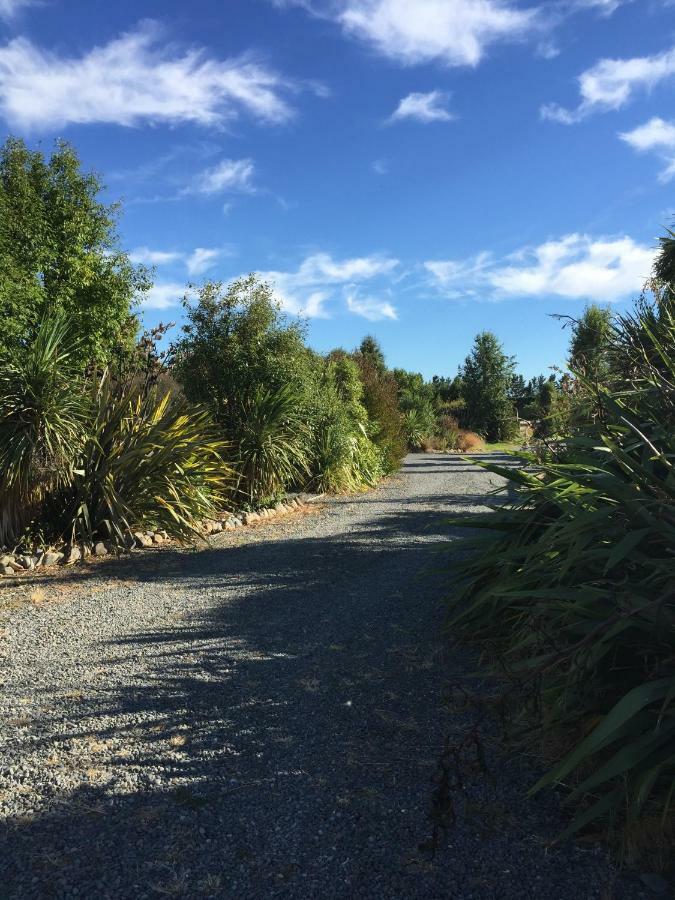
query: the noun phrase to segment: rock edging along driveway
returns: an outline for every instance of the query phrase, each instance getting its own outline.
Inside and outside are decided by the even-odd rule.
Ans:
[[[484,773],[475,753],[476,714],[457,699],[463,688],[482,689],[471,675],[476,662],[450,647],[441,629],[452,573],[445,570],[456,534],[443,524],[443,517],[480,509],[500,480],[460,457],[410,455],[401,474],[369,494],[329,501],[315,516],[287,520],[273,529],[257,528],[216,535],[209,550],[167,549],[79,570],[77,579],[35,575],[30,586],[42,594],[35,602],[4,605],[2,616],[2,728],[0,732],[0,895],[4,898],[153,898],[157,897],[334,898],[541,898],[547,900],[642,897],[640,886],[618,875],[599,848],[548,847],[564,822],[554,794],[524,798],[537,773],[525,760],[510,758],[486,741]],[[467,778],[464,793],[454,789],[456,755]]]

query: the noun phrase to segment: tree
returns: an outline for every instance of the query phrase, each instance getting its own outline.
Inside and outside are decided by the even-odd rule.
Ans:
[[[304,324],[298,320],[289,321],[283,314],[279,303],[275,300],[270,286],[252,274],[225,286],[220,282],[207,282],[199,291],[196,305],[187,298],[183,300],[187,321],[182,329],[183,335],[172,347],[170,361],[174,373],[189,399],[209,405],[220,422],[232,428],[236,425],[240,401],[260,389],[275,390],[293,382],[303,387],[311,380],[312,353],[304,345]]]
[[[591,304],[584,311],[580,319],[572,322],[572,335],[570,345],[570,355],[569,364],[572,370],[591,379],[595,382],[599,382],[607,372],[608,366],[607,353],[612,333],[612,314],[609,308]]]
[[[362,401],[370,420],[373,440],[382,452],[384,471],[388,473],[397,469],[407,449],[403,423],[403,418],[399,405],[399,392],[397,382],[393,374],[387,370],[384,356],[378,343],[372,336],[367,336],[353,356],[358,366],[363,388]]]
[[[488,441],[498,441],[510,439],[516,431],[515,409],[509,395],[514,372],[514,359],[505,355],[501,345],[495,335],[490,332],[482,332],[476,336],[471,353],[466,358],[463,369],[463,396],[466,406],[466,421],[472,429],[484,435]]]
[[[19,354],[30,344],[46,314],[64,313],[82,366],[107,362],[114,347],[133,344],[138,322],[132,312],[134,300],[149,287],[148,271],[133,266],[118,245],[116,229],[119,207],[105,205],[99,198],[103,186],[96,175],[82,172],[79,159],[74,149],[65,142],[58,142],[49,160],[39,151],[30,151],[22,140],[9,138],[0,150],[0,315],[3,325],[0,335],[0,354]]]
[[[361,342],[358,352],[362,357],[369,360],[377,371],[382,375],[386,370],[386,366],[384,354],[378,341],[371,335],[367,335]]]

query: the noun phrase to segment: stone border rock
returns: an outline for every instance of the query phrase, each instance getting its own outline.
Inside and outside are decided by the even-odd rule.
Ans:
[[[57,566],[71,566],[90,557],[102,558],[115,553],[117,549],[109,542],[99,541],[93,545],[83,544],[70,544],[57,548],[51,547],[43,548],[32,554],[18,554],[0,551],[0,578],[13,576],[40,568],[51,568]],[[237,529],[270,519],[274,519],[303,508],[324,498],[325,494],[298,494],[287,496],[273,507],[265,508],[255,511],[245,511],[224,517],[205,521],[201,528],[202,535],[207,536]],[[126,543],[126,550],[143,549],[163,544],[170,539],[166,531],[161,530],[156,532],[148,531],[135,531],[129,534]]]

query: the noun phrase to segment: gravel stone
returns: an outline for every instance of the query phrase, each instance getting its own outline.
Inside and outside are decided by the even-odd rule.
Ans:
[[[48,572],[42,569],[0,591],[0,704],[0,896],[5,900],[179,897],[418,900],[592,900],[654,897],[640,877],[617,872],[600,847],[549,844],[568,820],[554,793],[525,797],[541,771],[535,762],[506,754],[495,741],[486,743],[488,773],[469,780],[465,794],[454,795],[457,819],[432,847],[432,800],[444,746],[467,735],[476,724],[478,713],[455,699],[459,686],[480,693],[475,656],[450,646],[443,631],[446,598],[452,587],[452,544],[461,534],[444,523],[448,516],[484,509],[500,479],[453,454],[407,456],[402,472],[367,494],[321,501],[311,515],[282,517],[212,537],[206,549],[156,548],[156,552]]]

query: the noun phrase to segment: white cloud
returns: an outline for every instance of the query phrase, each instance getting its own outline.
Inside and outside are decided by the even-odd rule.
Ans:
[[[147,247],[139,247],[129,253],[129,258],[132,263],[152,266],[169,264],[182,258],[182,254],[177,252],[156,250],[151,249]]]
[[[660,118],[656,117],[630,132],[621,133],[620,137],[635,149],[643,151],[660,148],[675,149],[675,124],[667,122]]]
[[[581,8],[597,9],[603,15],[611,15],[621,6],[633,1],[631,0],[575,0],[574,6]]]
[[[212,59],[201,49],[178,50],[175,46],[160,45],[161,29],[153,22],[144,22],[136,29],[79,57],[65,57],[38,47],[25,38],[16,38],[0,48],[0,111],[12,127],[24,130],[60,128],[70,124],[105,123],[132,126],[145,122],[173,124],[187,122],[208,126],[220,126],[246,112],[255,118],[269,122],[283,122],[293,114],[283,94],[294,86],[263,65],[245,57],[227,60]]]
[[[192,187],[186,189],[186,193],[194,192],[205,194],[215,194],[229,192],[253,192],[254,188],[252,183],[255,167],[252,159],[245,159],[237,160],[225,159],[214,167],[205,170],[198,175]]]
[[[398,260],[378,255],[349,258],[338,262],[326,253],[316,253],[306,258],[295,272],[269,271],[260,273],[260,277],[274,286],[276,294],[285,310],[294,314],[301,314],[313,317],[327,317],[324,305],[339,287],[345,288],[375,279],[391,277],[399,265]]]
[[[180,302],[186,293],[186,288],[184,284],[176,282],[159,282],[151,287],[149,291],[143,295],[142,307],[148,309],[163,309],[178,306]]]
[[[371,168],[374,173],[379,176],[386,176],[389,172],[389,164],[388,160],[384,159],[375,159],[371,165]]]
[[[186,260],[187,269],[190,276],[194,276],[199,275],[205,272],[215,264],[222,254],[222,250],[218,248],[196,248],[190,256]]]
[[[666,182],[675,177],[675,123],[666,121],[658,117],[654,117],[644,124],[629,132],[620,133],[619,137],[639,152],[654,151],[658,153],[666,163],[666,167],[659,176],[661,181]]]
[[[34,5],[35,0],[0,0],[0,18],[8,20],[13,18],[20,9]]]
[[[507,0],[404,0],[326,0],[320,3],[307,0],[273,0],[277,6],[300,6],[315,14],[336,22],[345,32],[366,42],[382,55],[407,65],[434,62],[439,62],[448,66],[477,65],[490,45],[503,41],[519,39],[539,27],[539,15],[537,9],[524,9]]]
[[[390,302],[370,297],[361,298],[354,293],[349,293],[346,297],[346,303],[349,311],[370,321],[379,321],[387,319],[392,320],[397,320],[398,316],[396,310]]]
[[[486,253],[465,261],[431,261],[424,264],[436,285],[451,296],[483,296],[486,300],[509,297],[556,297],[603,302],[616,301],[638,292],[650,273],[655,255],[655,249],[637,243],[629,237],[607,239],[581,234],[570,234],[532,248],[524,248],[499,262]]]
[[[454,116],[447,108],[450,94],[437,90],[426,93],[412,93],[403,98],[388,121],[393,122],[409,119],[415,120],[426,124],[441,121],[452,121]]]
[[[546,104],[541,109],[542,118],[566,124],[579,122],[595,112],[616,110],[626,105],[637,90],[650,90],[663,80],[675,75],[675,47],[662,53],[651,56],[628,59],[603,59],[581,74],[578,79],[581,101],[577,108],[570,110],[556,104]]]

